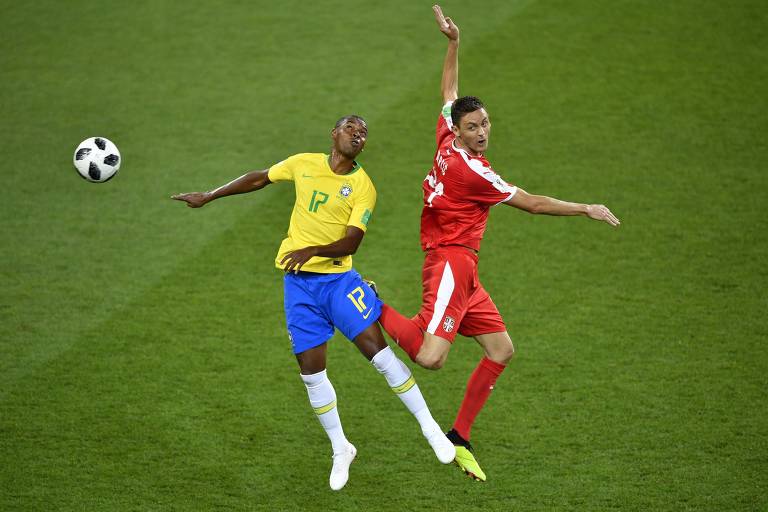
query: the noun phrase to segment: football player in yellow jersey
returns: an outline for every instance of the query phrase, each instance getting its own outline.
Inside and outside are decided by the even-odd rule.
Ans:
[[[331,133],[333,145],[330,155],[319,153],[296,154],[264,170],[252,171],[212,191],[179,194],[172,197],[196,209],[220,197],[257,191],[277,181],[294,181],[296,199],[286,239],[282,242],[275,261],[277,267],[285,271],[284,283],[285,307],[288,332],[312,406],[332,445],[333,461],[329,482],[333,491],[343,488],[348,479],[350,465],[356,454],[356,449],[345,437],[337,409],[335,392],[326,372],[326,356],[327,342],[337,328],[348,338],[385,378],[389,385],[419,422],[422,432],[440,461],[445,464],[453,461],[456,451],[433,418],[410,371],[386,344],[377,321],[381,312],[381,301],[352,267],[352,257],[361,243],[376,202],[376,192],[371,180],[355,159],[364,148],[367,137],[367,125],[360,116],[350,115],[339,119]]]

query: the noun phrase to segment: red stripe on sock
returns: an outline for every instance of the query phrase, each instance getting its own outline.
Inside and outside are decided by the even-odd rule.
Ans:
[[[423,343],[423,332],[414,321],[405,317],[387,304],[383,304],[382,311],[379,322],[388,335],[407,353],[411,360],[415,360],[417,354]]]
[[[485,404],[490,394],[497,379],[505,369],[506,365],[498,363],[484,357],[480,362],[473,372],[468,381],[464,398],[458,413],[453,427],[460,436],[469,442],[471,428],[477,416]]]

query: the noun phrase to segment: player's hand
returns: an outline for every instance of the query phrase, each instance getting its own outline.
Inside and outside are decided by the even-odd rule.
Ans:
[[[587,216],[592,219],[605,222],[613,226],[617,226],[620,225],[620,221],[606,206],[599,204],[593,204],[587,206]]]
[[[444,16],[441,7],[438,5],[434,5],[433,9],[437,23],[441,32],[445,34],[451,41],[458,41],[459,37],[459,29],[452,20],[451,18]]]
[[[171,196],[172,199],[186,202],[188,207],[194,208],[198,208],[203,206],[208,203],[211,199],[209,193],[194,192],[186,193],[178,194]]]
[[[280,264],[284,265],[284,272],[293,272],[298,273],[304,264],[317,254],[317,248],[312,246],[290,252],[281,260]]]

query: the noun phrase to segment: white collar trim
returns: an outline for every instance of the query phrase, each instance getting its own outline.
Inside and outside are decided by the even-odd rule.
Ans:
[[[453,149],[462,153],[467,157],[471,159],[475,159],[484,158],[483,154],[478,154],[480,155],[474,156],[470,155],[467,151],[458,147],[455,142],[455,138],[453,142],[452,140],[452,147]]]

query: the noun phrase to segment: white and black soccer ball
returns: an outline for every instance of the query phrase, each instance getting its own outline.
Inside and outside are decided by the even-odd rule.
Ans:
[[[121,163],[121,158],[120,153],[115,144],[108,139],[103,137],[91,137],[80,143],[75,151],[73,161],[79,175],[90,182],[101,183],[105,182],[112,178],[119,170]]]

